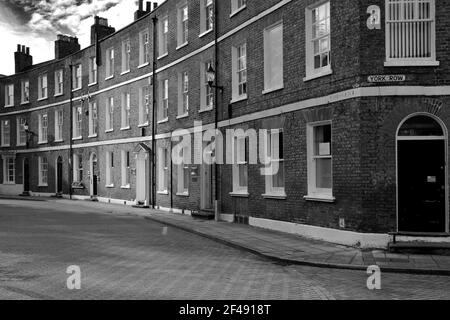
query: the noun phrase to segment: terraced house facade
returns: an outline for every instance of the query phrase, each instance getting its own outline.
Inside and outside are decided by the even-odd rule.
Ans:
[[[390,240],[389,233],[401,233],[411,238],[446,239],[449,233],[448,137],[450,92],[450,3],[436,0],[246,0],[168,0],[156,8],[140,5],[131,24],[117,32],[98,16],[92,28],[91,45],[81,51],[76,38],[57,36],[54,60],[34,65],[28,48],[20,46],[15,54],[16,74],[0,78],[1,163],[0,192],[7,194],[61,195],[131,205],[153,206],[181,213],[214,212],[223,220],[234,221],[340,243],[368,247],[385,247]],[[195,154],[202,153],[202,145],[182,150],[184,162],[176,165],[170,161],[177,129],[187,129],[195,136],[194,122],[202,122],[202,130],[218,128],[224,135],[227,129],[267,129],[270,137],[263,142],[272,162],[281,167],[274,175],[262,176],[264,164],[250,164],[249,151],[254,145],[250,136],[232,139],[234,164],[192,164]]]

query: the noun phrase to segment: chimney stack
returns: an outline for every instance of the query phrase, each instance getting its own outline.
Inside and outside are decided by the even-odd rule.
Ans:
[[[139,19],[148,13],[145,11],[144,10],[143,0],[139,0],[138,9],[134,14],[134,19],[135,21]],[[148,3],[147,6],[148,8]]]
[[[112,34],[116,31],[115,28],[112,27],[108,25],[108,20],[104,18],[98,17],[100,16],[95,16],[94,19],[95,20],[94,25],[91,26],[91,45],[95,44],[96,40],[100,40]]]
[[[19,73],[23,71],[29,67],[33,65],[33,59],[31,55],[30,56],[30,51],[29,47],[25,47],[24,45],[17,44],[17,50],[14,55],[15,59],[15,73]]]
[[[78,38],[60,34],[60,35],[57,36],[57,40],[55,42],[55,59],[59,60],[65,57],[78,51],[80,51],[80,46],[78,42]]]

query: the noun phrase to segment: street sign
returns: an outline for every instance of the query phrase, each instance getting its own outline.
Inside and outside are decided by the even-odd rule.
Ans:
[[[406,81],[406,75],[370,75],[372,76],[368,76],[368,82],[375,83],[397,82],[402,82]]]

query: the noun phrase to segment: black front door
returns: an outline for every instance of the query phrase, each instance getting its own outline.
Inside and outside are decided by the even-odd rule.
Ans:
[[[63,163],[61,158],[58,158],[57,165],[57,193],[62,193],[63,189],[62,184],[63,186]]]
[[[445,195],[446,191],[445,170],[446,165],[445,160],[445,140],[415,140],[411,141],[398,141],[398,227],[400,232],[442,233],[446,231],[445,223],[446,219],[446,214]]]
[[[24,183],[24,192],[28,192],[30,191],[29,174],[29,162],[27,158],[25,159],[24,160],[24,171],[23,175]]]

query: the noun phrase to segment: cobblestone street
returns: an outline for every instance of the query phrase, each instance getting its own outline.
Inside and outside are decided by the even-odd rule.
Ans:
[[[55,200],[36,201],[0,200],[0,299],[450,299],[450,277],[400,274],[382,274],[382,291],[369,291],[366,286],[367,276],[366,272],[282,265],[196,235],[125,213],[112,212],[109,205],[86,213],[85,206]],[[81,290],[69,290],[66,286],[67,275],[66,268],[72,265],[80,266],[82,275]]]

